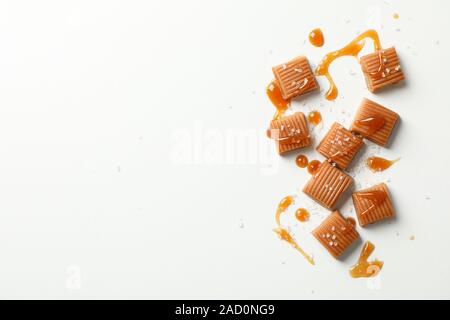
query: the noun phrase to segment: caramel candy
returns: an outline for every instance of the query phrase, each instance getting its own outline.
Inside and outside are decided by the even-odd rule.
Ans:
[[[317,240],[326,248],[333,257],[339,258],[350,245],[360,237],[355,228],[356,223],[353,218],[344,218],[339,211],[335,211],[328,216],[312,233]]]
[[[327,209],[333,210],[340,199],[353,182],[352,178],[327,161],[325,161],[320,166],[316,173],[311,178],[302,191]]]
[[[350,131],[355,132],[372,141],[384,147],[388,142],[394,128],[399,118],[397,113],[370,100],[365,98],[361,104],[357,112],[353,122],[350,128]]]
[[[395,216],[395,211],[393,207],[392,202],[387,186],[383,183],[371,188],[352,193],[353,201],[359,223],[361,227]]]
[[[311,142],[310,134],[305,115],[301,112],[298,112],[292,115],[284,117],[280,119],[271,121],[270,128],[268,131],[269,138],[274,139],[276,142],[277,149],[279,154],[283,154],[295,150],[310,146]]]
[[[329,131],[317,147],[317,151],[330,160],[334,162],[342,169],[346,169],[360,149],[364,144],[363,139],[353,134],[338,123],[334,123]]]
[[[306,57],[300,56],[284,64],[272,68],[273,72],[281,90],[282,96],[285,99],[289,99],[306,93],[319,88],[317,82]]]
[[[385,87],[399,82],[405,79],[396,50],[393,46],[392,48],[380,50],[368,55],[361,57],[360,62],[366,81],[368,89],[373,93]]]

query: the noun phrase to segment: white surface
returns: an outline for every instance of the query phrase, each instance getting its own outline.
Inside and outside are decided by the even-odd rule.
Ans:
[[[449,160],[449,104],[448,99],[449,1],[175,1],[4,1],[0,2],[0,298],[307,298],[450,298],[450,259],[448,253],[450,220],[448,201],[450,187]],[[342,262],[335,262],[307,232],[327,213],[314,207],[299,192],[309,175],[295,166],[292,156],[280,159],[258,156],[254,162],[218,164],[220,152],[229,157],[235,155],[221,143],[220,137],[248,130],[258,138],[257,152],[272,144],[263,135],[274,110],[263,90],[272,77],[271,67],[303,53],[315,64],[327,52],[343,45],[368,26],[378,27],[384,46],[396,45],[408,80],[406,85],[378,95],[373,99],[396,110],[403,119],[390,149],[368,148],[366,152],[393,158],[399,156],[403,159],[390,170],[377,176],[362,168],[356,179],[361,186],[388,180],[398,213],[397,220],[361,231],[362,238],[376,243],[375,255],[386,263],[376,283],[349,278],[347,270],[357,257],[360,247]],[[344,58],[331,67],[342,96],[332,104],[317,93],[293,104],[292,110],[320,109],[324,116],[324,127],[313,134],[319,138],[336,119],[348,126],[362,96],[373,97],[367,91],[355,59]],[[308,225],[295,226],[291,210],[282,221],[294,231],[307,251],[314,253],[317,266],[312,268],[300,255],[273,234],[275,206],[284,195],[298,193],[297,206],[310,206],[315,215]],[[313,27],[322,27],[326,37],[326,47],[318,49],[304,41]],[[195,163],[177,155],[181,144],[180,130],[191,137]],[[352,215],[350,202],[342,211],[346,215]],[[398,21],[391,17],[396,11],[401,15]],[[310,149],[310,157],[319,157]]]

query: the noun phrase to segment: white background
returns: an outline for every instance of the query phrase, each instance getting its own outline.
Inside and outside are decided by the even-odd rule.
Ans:
[[[449,169],[449,36],[449,1],[210,1],[204,0],[180,1],[0,1],[0,298],[270,298],[305,299],[330,298],[450,298],[449,207],[450,174]],[[383,181],[389,184],[399,218],[361,231],[362,238],[376,244],[374,256],[386,262],[378,280],[350,279],[347,268],[356,261],[361,246],[337,262],[307,233],[328,214],[300,193],[309,175],[294,165],[295,155],[268,160],[261,156],[242,164],[220,161],[220,154],[233,155],[220,141],[228,133],[253,132],[259,138],[257,148],[262,149],[269,143],[263,134],[274,111],[265,94],[265,87],[272,78],[271,67],[304,53],[315,65],[326,52],[339,48],[368,27],[377,27],[384,46],[396,45],[406,74],[406,84],[374,96],[369,94],[355,58],[343,58],[331,68],[341,91],[337,102],[329,103],[318,92],[293,103],[291,111],[321,110],[325,123],[312,133],[318,140],[336,120],[348,126],[363,96],[370,97],[398,112],[402,119],[389,150],[370,145],[351,170],[359,188]],[[289,194],[298,194],[295,205],[283,218],[283,224],[290,226],[301,244],[315,256],[317,266],[311,267],[294,249],[279,241],[271,229],[275,226],[274,213],[278,200]],[[372,174],[361,164],[370,153],[402,160],[383,174]],[[310,30],[321,26],[327,40],[324,48],[314,48],[305,40]],[[294,208],[307,206],[314,216],[308,224],[297,225],[292,217]],[[195,161],[176,156],[179,146],[195,149]],[[353,216],[351,201],[341,210],[345,216]],[[306,152],[312,158],[322,159],[312,148]],[[190,139],[180,143],[179,133]],[[220,153],[211,158],[211,148]],[[327,83],[319,78],[322,89]]]

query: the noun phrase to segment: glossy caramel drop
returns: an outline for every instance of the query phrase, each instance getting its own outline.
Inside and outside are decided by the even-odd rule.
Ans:
[[[295,215],[298,221],[303,222],[305,222],[309,220],[310,214],[308,210],[304,208],[300,208],[296,211]]]
[[[281,90],[276,80],[272,80],[272,82],[267,86],[266,91],[267,94],[272,103],[276,108],[277,110],[273,118],[275,120],[279,120],[288,108],[290,104],[290,100],[287,100],[282,97]]]
[[[321,162],[317,160],[312,160],[308,165],[307,169],[310,174],[315,174],[320,166],[321,164]]]
[[[306,168],[308,165],[308,160],[307,156],[303,155],[298,155],[296,158],[296,165],[301,168]]]
[[[392,165],[400,160],[400,158],[398,158],[394,160],[388,160],[380,157],[372,156],[374,157],[369,157],[366,161],[367,166],[374,172],[380,172],[385,170],[391,167]]]
[[[384,262],[376,260],[369,262],[368,259],[373,252],[376,247],[369,241],[365,243],[357,263],[350,268],[350,275],[354,278],[360,278],[365,277],[363,278],[375,277],[381,270],[384,264]]]
[[[309,35],[309,40],[311,44],[317,47],[322,47],[324,44],[324,37],[323,33],[320,28],[318,28],[313,30],[312,30]]]
[[[386,122],[384,118],[380,117],[370,117],[368,118],[363,119],[359,120],[356,120],[355,123],[356,126],[365,128],[365,134],[368,135],[372,135],[372,134],[377,132],[378,131],[384,126]]]
[[[329,67],[333,61],[340,57],[347,56],[352,56],[357,57],[364,47],[365,43],[364,40],[369,38],[373,40],[375,52],[382,49],[378,34],[375,30],[368,30],[357,37],[344,47],[336,51],[327,54],[322,60],[317,67],[315,71],[316,75],[321,76],[325,76],[328,80],[330,85],[329,89],[325,95],[328,100],[335,100],[338,94],[338,90],[336,85],[329,71]]]
[[[320,112],[318,111],[311,111],[308,115],[308,120],[311,124],[316,125],[317,125],[322,121],[322,117]]]

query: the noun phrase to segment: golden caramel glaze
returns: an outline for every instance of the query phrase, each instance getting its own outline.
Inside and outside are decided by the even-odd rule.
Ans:
[[[338,90],[336,85],[329,71],[329,68],[333,61],[340,57],[347,56],[353,56],[357,58],[359,54],[364,47],[365,43],[364,39],[371,39],[373,42],[375,51],[378,51],[382,49],[378,34],[375,30],[367,30],[354,39],[348,44],[342,48],[336,51],[327,54],[322,60],[317,67],[315,71],[316,75],[321,76],[325,76],[328,80],[330,85],[329,89],[325,95],[328,100],[335,100],[338,94]]]
[[[317,172],[321,164],[322,163],[318,160],[311,160],[313,161],[309,162],[307,169],[309,173],[313,175],[314,174]]]
[[[360,198],[366,199],[377,205],[382,203],[386,200],[387,196],[387,195],[384,191],[378,190],[370,190],[372,191],[360,192],[355,193],[356,196]]]
[[[272,80],[270,84],[267,86],[266,91],[267,95],[272,103],[276,108],[277,110],[273,118],[275,120],[276,120],[280,119],[288,108],[290,104],[290,100],[287,100],[282,97],[281,90],[276,80]]]
[[[320,28],[318,28],[313,30],[312,30],[309,35],[309,40],[311,44],[317,47],[322,47],[324,44],[324,37],[323,33]]]
[[[386,170],[392,166],[392,165],[400,160],[400,158],[398,158],[394,160],[388,160],[380,157],[372,156],[374,157],[369,157],[366,161],[366,163],[370,170],[374,172],[380,172]]]
[[[305,222],[309,220],[310,214],[308,210],[304,208],[299,208],[298,210],[297,208],[295,215],[298,221],[303,222]]]
[[[301,154],[296,157],[296,165],[301,168],[306,168],[308,165],[308,160],[307,156]]]
[[[311,111],[308,115],[308,120],[311,124],[316,125],[317,125],[322,121],[322,117],[320,112],[315,110],[313,111]]]
[[[387,193],[381,190],[373,190],[369,191],[361,192],[354,193],[356,197],[369,200],[371,204],[369,208],[368,208],[363,212],[360,214],[362,215],[366,214],[372,210],[374,210],[378,208],[387,198]]]
[[[277,234],[281,240],[285,241],[292,245],[296,250],[300,252],[307,261],[313,265],[315,264],[313,258],[302,249],[289,232],[289,231],[284,228],[281,224],[280,217],[281,219],[281,214],[285,212],[289,206],[293,204],[294,200],[293,196],[287,196],[281,200],[277,207],[275,219],[278,227],[272,230]]]
[[[378,131],[385,125],[386,121],[385,118],[373,116],[375,117],[370,117],[358,120],[355,121],[355,125],[361,127],[365,128],[365,134],[367,135],[371,135]]]
[[[295,249],[301,253],[302,255],[310,264],[315,265],[315,263],[312,257],[303,250],[298,244],[292,236],[286,229],[282,227],[279,227],[272,230],[279,236],[281,240],[285,241],[292,245]]]
[[[376,247],[371,243],[372,242],[367,241],[364,246],[361,253],[357,263],[350,268],[350,273],[351,277],[356,278],[364,278],[375,277],[381,270],[384,264],[384,262],[376,260],[368,262],[368,259]]]
[[[283,198],[278,205],[276,212],[276,222],[278,226],[281,226],[281,222],[280,220],[281,214],[285,212],[289,206],[293,204],[294,200],[293,196],[287,196]]]

